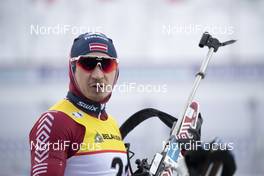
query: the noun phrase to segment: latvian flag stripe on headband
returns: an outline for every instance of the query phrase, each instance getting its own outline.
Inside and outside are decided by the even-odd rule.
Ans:
[[[98,52],[98,50],[101,51],[107,52],[108,50],[108,46],[106,44],[98,43],[90,43],[89,46],[90,51],[92,51],[97,50]]]

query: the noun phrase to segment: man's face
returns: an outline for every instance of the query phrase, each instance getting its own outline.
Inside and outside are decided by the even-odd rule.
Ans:
[[[86,71],[81,67],[77,64],[76,65],[75,78],[81,92],[85,97],[91,100],[98,102],[103,100],[110,94],[109,90],[111,89],[105,87],[109,87],[114,88],[112,87],[113,85],[115,80],[116,70],[113,71],[109,73],[104,73],[100,66],[98,64],[92,71],[88,72]],[[110,57],[108,55],[103,53],[97,52],[92,52],[94,53],[90,53],[86,56]],[[100,89],[98,85],[99,83],[102,87],[104,84],[104,88]],[[103,89],[104,91],[101,90]]]

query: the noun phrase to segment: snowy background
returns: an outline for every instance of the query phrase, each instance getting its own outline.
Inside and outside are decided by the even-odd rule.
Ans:
[[[0,176],[29,175],[30,159],[28,141],[28,136],[30,129],[41,113],[57,101],[65,96],[68,88],[67,66],[69,51],[74,37],[83,32],[92,31],[97,31],[105,33],[113,39],[120,59],[120,77],[118,84],[134,83],[139,84],[150,84],[155,86],[166,85],[166,91],[149,93],[115,91],[107,107],[109,113],[116,117],[120,125],[131,115],[142,108],[153,107],[176,116],[182,113],[183,108],[192,86],[195,75],[208,49],[199,49],[198,43],[203,32],[208,31],[221,40],[238,39],[236,44],[222,48],[215,54],[209,66],[208,75],[199,88],[196,98],[200,103],[204,121],[202,132],[202,140],[209,141],[217,136],[228,142],[234,142],[234,152],[238,167],[236,175],[263,175],[264,153],[263,155],[264,142],[262,125],[264,122],[262,110],[264,106],[264,51],[262,42],[263,38],[264,24],[262,19],[264,15],[264,1],[258,0],[218,0],[214,1],[182,0],[77,0],[11,0],[1,1],[0,10],[0,111],[1,115],[0,142]],[[126,141],[132,143],[132,149],[136,154],[135,158],[148,157],[150,161],[155,153],[161,151],[162,141],[168,138],[169,129],[162,124],[156,119],[151,119],[141,125],[128,135]]]

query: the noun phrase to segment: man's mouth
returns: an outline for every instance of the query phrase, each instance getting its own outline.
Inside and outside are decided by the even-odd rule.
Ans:
[[[91,87],[96,88],[103,88],[104,87],[104,83],[95,83],[97,84],[92,84]]]

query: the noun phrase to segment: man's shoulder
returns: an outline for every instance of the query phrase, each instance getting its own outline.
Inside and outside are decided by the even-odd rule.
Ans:
[[[53,110],[50,110],[43,112],[33,126],[30,133],[35,132],[33,133],[38,133],[38,131],[55,132],[68,133],[72,133],[82,127],[71,118],[65,113],[61,111]]]
[[[43,123],[43,121],[49,121],[51,122],[56,121],[54,122],[59,121],[63,121],[71,118],[68,115],[62,111],[56,110],[50,110],[50,109],[42,113],[36,122],[37,123]]]
[[[54,112],[62,113],[69,118],[74,119],[74,117],[78,116],[78,115],[81,111],[78,107],[73,104],[73,103],[66,99],[63,99],[59,101],[49,108],[49,111]]]
[[[30,144],[36,145],[37,144],[44,144],[48,146],[50,145],[48,144],[61,144],[65,144],[60,142],[64,141],[62,142],[75,143],[81,143],[83,139],[85,130],[83,126],[80,125],[73,120],[64,113],[60,111],[50,110],[49,110],[45,112],[41,114],[41,115],[35,123],[31,130],[29,134],[29,138]],[[69,157],[73,155],[76,151],[74,151],[67,146],[63,146],[66,147],[64,151],[67,151],[67,157]],[[60,151],[61,150],[56,150],[50,149],[53,153],[53,154]],[[35,148],[31,149],[33,151],[35,151]]]

